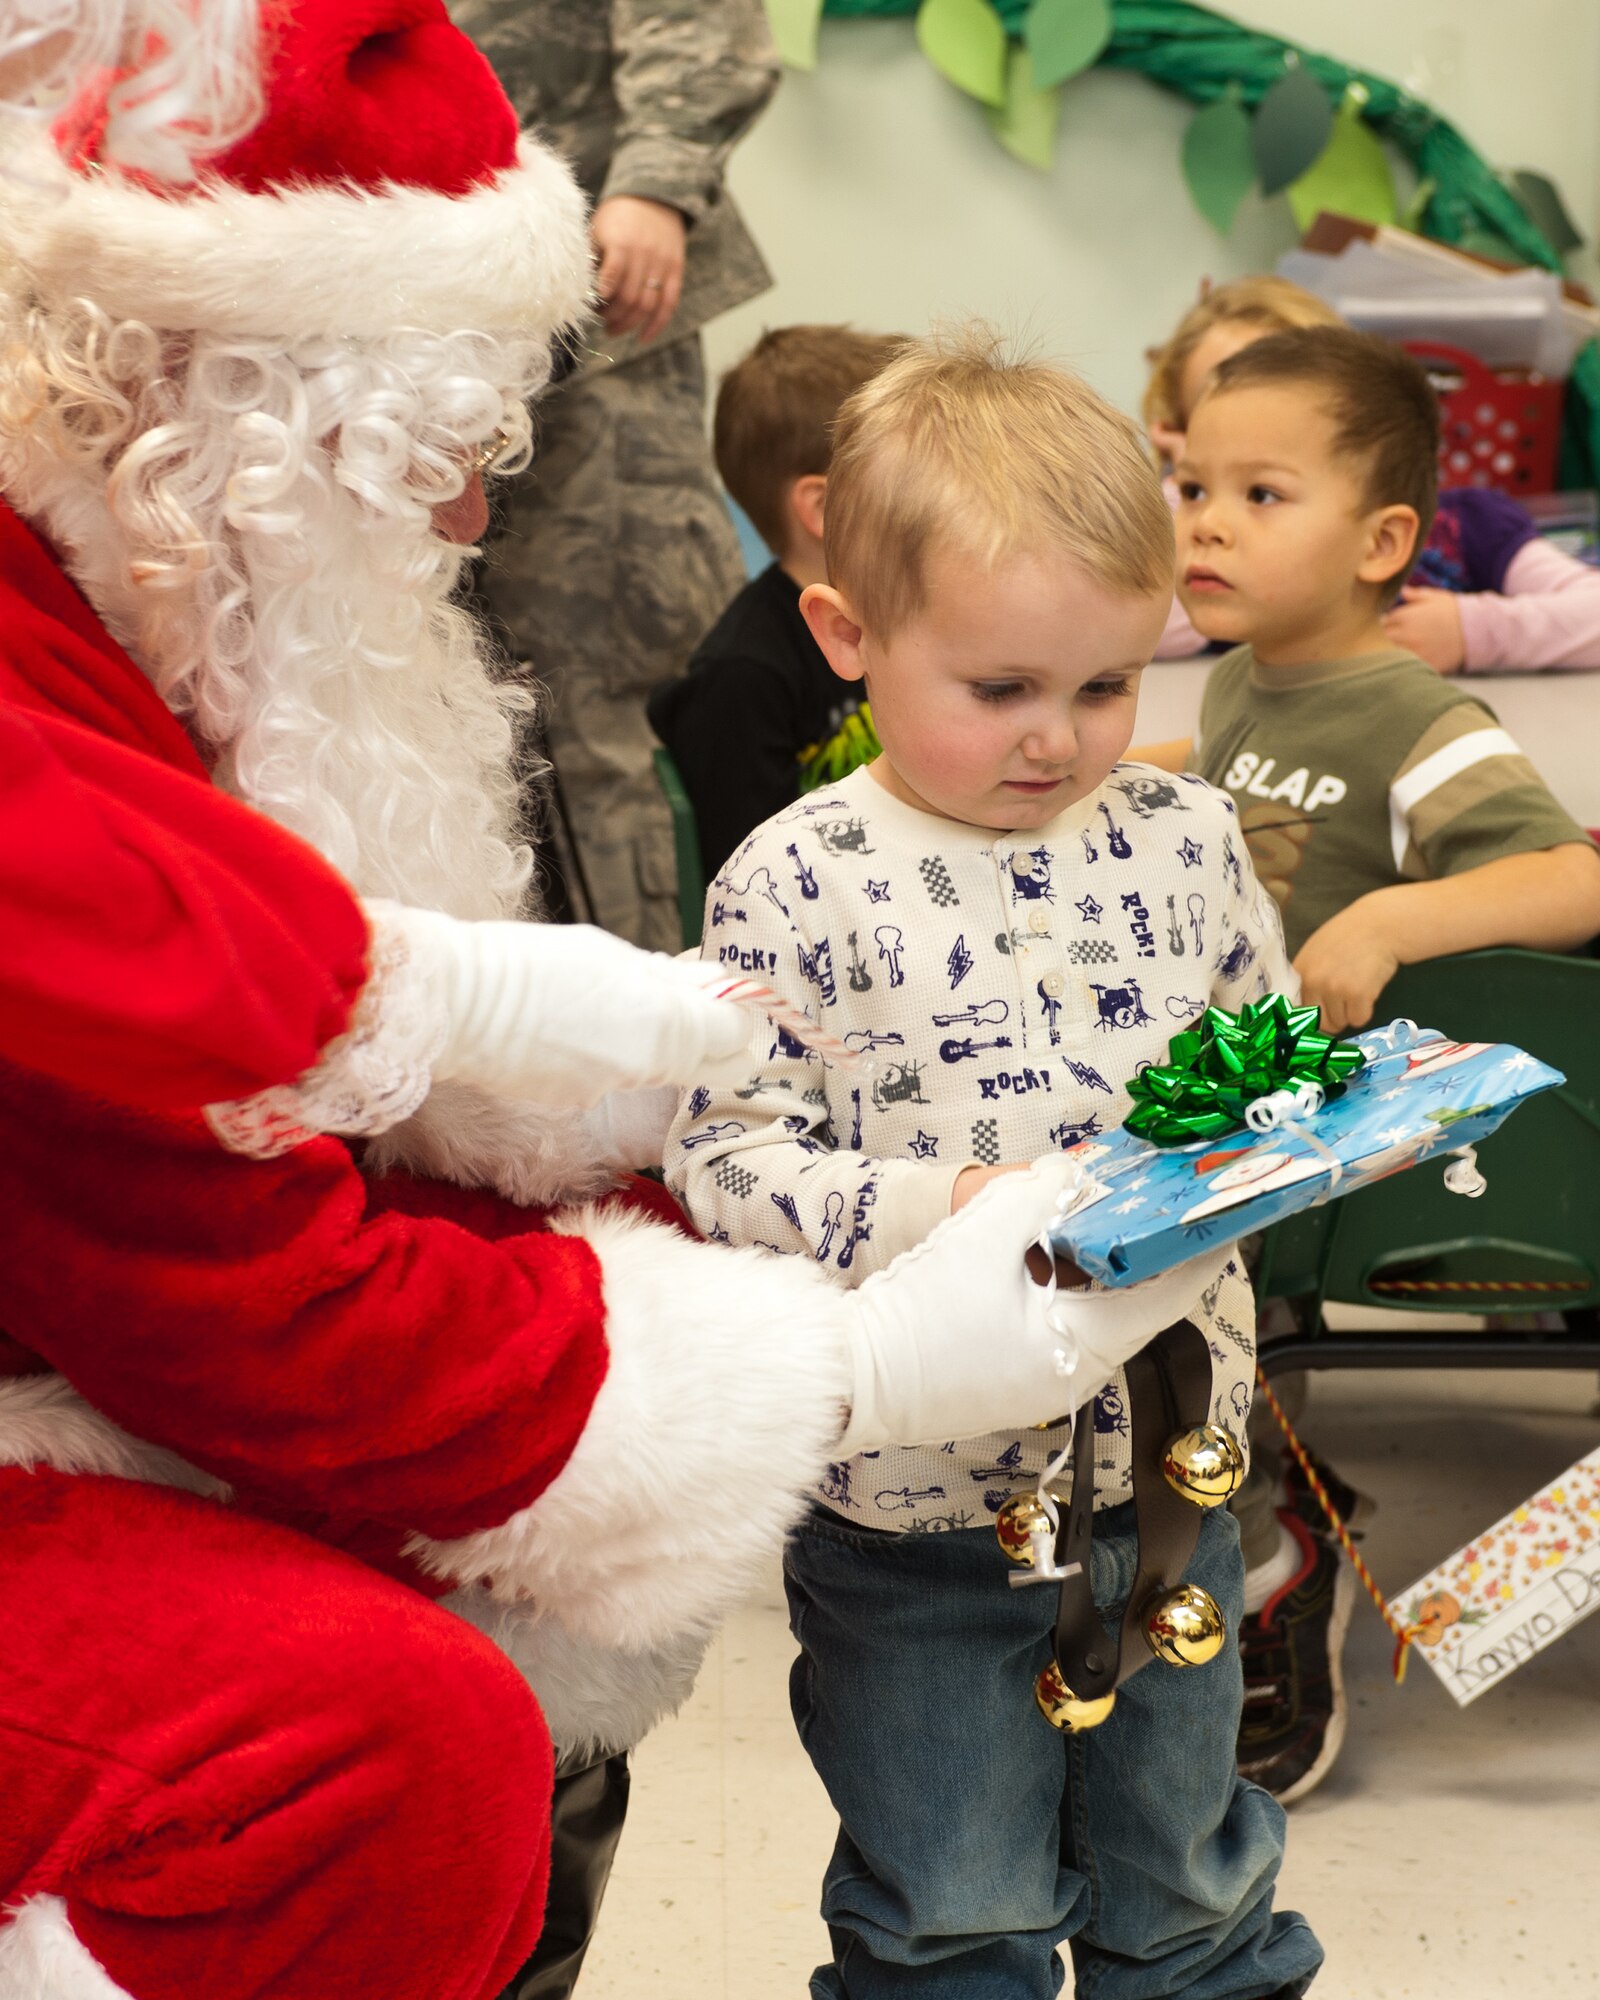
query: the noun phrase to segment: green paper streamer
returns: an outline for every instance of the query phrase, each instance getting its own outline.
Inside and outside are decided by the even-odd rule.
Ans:
[[[1264,195],[1278,194],[1302,175],[1319,159],[1332,133],[1333,113],[1326,92],[1307,66],[1297,64],[1287,70],[1262,96],[1252,125],[1252,147]]]
[[[786,66],[803,71],[815,70],[819,29],[824,0],[764,0],[767,17],[778,53]]]
[[[1111,38],[1113,23],[1107,0],[1034,0],[1024,25],[1024,39],[1032,58],[1033,79],[1041,90],[1058,85],[1094,65]]]
[[[1343,1094],[1349,1080],[1365,1066],[1366,1058],[1360,1048],[1319,1032],[1317,1008],[1295,1006],[1279,993],[1232,1013],[1209,1008],[1198,1025],[1171,1038],[1166,1065],[1152,1066],[1130,1080],[1126,1087],[1134,1105],[1125,1122],[1128,1129],[1157,1147],[1179,1146],[1220,1137],[1246,1128],[1248,1107],[1255,1099],[1308,1082],[1318,1085],[1329,1102]]]
[[[1349,93],[1335,118],[1332,134],[1321,155],[1306,172],[1287,186],[1287,197],[1298,228],[1304,232],[1323,209],[1379,225],[1393,224],[1398,217],[1395,189],[1384,147],[1361,117],[1365,94],[1356,87]]]
[[[918,42],[933,65],[954,85],[993,108],[1001,109],[1006,103],[1007,38],[1005,27],[989,0],[924,0],[917,13],[916,26]]]
[[[1017,159],[1040,170],[1048,170],[1053,162],[1061,100],[1059,85],[1044,89],[1035,82],[1033,59],[1024,47],[1013,44],[1008,51],[1005,104],[999,109],[989,108],[985,112],[999,142]]]
[[[1218,232],[1225,236],[1231,230],[1241,201],[1255,179],[1256,168],[1251,141],[1251,120],[1234,90],[1199,111],[1188,125],[1182,142],[1181,167],[1194,204]]]
[[[1510,187],[1535,225],[1562,257],[1583,245],[1584,238],[1574,223],[1557,187],[1544,175],[1526,169],[1513,172],[1509,177]]]

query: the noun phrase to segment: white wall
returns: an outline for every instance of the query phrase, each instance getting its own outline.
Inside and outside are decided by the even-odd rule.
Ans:
[[[1135,409],[1143,381],[1142,348],[1165,334],[1207,274],[1218,279],[1268,267],[1294,237],[1286,203],[1248,198],[1229,238],[1219,238],[1191,206],[1177,157],[1192,106],[1138,76],[1097,70],[1067,86],[1057,158],[1049,175],[1014,162],[991,137],[981,109],[942,81],[918,51],[909,19],[824,22],[817,71],[788,74],[772,109],[735,155],[730,182],[776,273],[776,289],[709,328],[706,344],[714,373],[738,357],[764,327],[802,320],[851,320],[864,327],[920,332],[937,316],[980,314],[1035,337],[1126,408]],[[1496,166],[1534,166],[1557,181],[1586,237],[1600,236],[1600,3],[1589,0],[1331,0],[1234,0],[1233,15],[1406,85],[1443,114]],[[1587,249],[1574,260],[1573,275],[1590,280],[1597,269]]]

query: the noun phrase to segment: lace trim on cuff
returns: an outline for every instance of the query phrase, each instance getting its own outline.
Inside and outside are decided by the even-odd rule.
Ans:
[[[369,1136],[385,1131],[412,1115],[430,1092],[433,1066],[444,1046],[449,1026],[430,966],[414,954],[397,905],[375,902],[365,905],[371,933],[370,970],[346,1031],[325,1046],[316,1064],[291,1083],[275,1086],[243,1099],[210,1104],[203,1109],[208,1124],[224,1149],[259,1159],[277,1158],[320,1133]]]

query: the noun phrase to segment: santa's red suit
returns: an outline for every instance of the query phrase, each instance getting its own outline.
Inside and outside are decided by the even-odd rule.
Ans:
[[[451,594],[457,566],[433,519],[471,495],[470,454],[498,432],[517,451],[551,336],[580,309],[586,268],[581,207],[565,169],[518,134],[491,73],[432,0],[293,0],[267,9],[261,121],[182,191],[114,168],[101,86],[46,145],[36,129],[0,155],[0,1168],[0,1984],[2,2000],[485,2000],[526,1956],[541,1919],[551,1749],[528,1679],[564,1740],[622,1741],[682,1691],[685,1662],[767,1563],[827,1459],[874,1442],[927,1440],[1056,1414],[1074,1350],[1076,1394],[1121,1357],[1046,1310],[1021,1261],[1063,1180],[1047,1168],[997,1184],[886,1274],[846,1296],[809,1262],[701,1244],[615,1195],[575,1209],[637,1151],[640,1124],[606,1086],[684,1081],[728,1051],[726,1006],[615,941],[513,921],[529,864],[512,835],[512,714]]]

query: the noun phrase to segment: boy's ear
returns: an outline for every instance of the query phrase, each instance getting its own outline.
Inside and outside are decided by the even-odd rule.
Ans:
[[[813,637],[837,676],[846,680],[860,680],[866,675],[862,628],[841,593],[829,585],[811,585],[800,594],[800,610]]]
[[[1394,504],[1377,510],[1370,518],[1368,552],[1356,572],[1358,579],[1371,584],[1383,585],[1408,572],[1415,557],[1421,523],[1417,510],[1408,505]]]
[[[805,475],[792,482],[789,491],[789,503],[793,518],[800,529],[815,542],[822,542],[824,529],[824,506],[827,481],[825,475]]]

